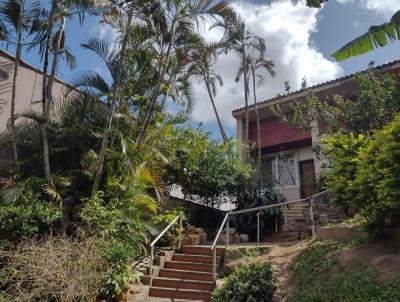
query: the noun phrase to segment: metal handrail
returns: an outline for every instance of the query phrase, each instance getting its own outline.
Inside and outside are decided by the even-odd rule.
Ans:
[[[330,189],[323,191],[306,198],[296,200],[282,203],[263,206],[247,209],[229,212],[227,212],[222,222],[210,250],[213,250],[213,266],[212,273],[213,281],[216,282],[216,247],[217,241],[220,235],[225,224],[226,224],[226,246],[229,246],[229,216],[231,216],[258,211],[258,228],[259,226],[259,213],[263,210],[272,208],[285,206],[296,203],[310,201],[310,208],[309,206],[310,217],[312,224],[312,236],[315,240],[316,234],[313,211],[312,207],[314,198],[326,193],[330,191]],[[258,229],[257,239],[259,242],[259,231]],[[285,212],[285,224],[286,222],[286,210]]]
[[[211,250],[213,251],[213,259],[212,278],[213,282],[217,281],[216,280],[216,247],[218,239],[222,231],[225,224],[226,223],[227,223],[227,227],[226,234],[228,242],[229,242],[229,211],[225,216],[217,233],[213,243],[211,246]]]
[[[174,219],[155,239],[151,242],[150,246],[151,250],[150,255],[150,264],[149,275],[152,276],[152,272],[154,257],[154,249],[155,245],[164,235],[177,221],[179,218],[180,222],[180,227],[182,227],[182,215],[179,215],[174,218]],[[179,244],[180,246],[180,243]]]

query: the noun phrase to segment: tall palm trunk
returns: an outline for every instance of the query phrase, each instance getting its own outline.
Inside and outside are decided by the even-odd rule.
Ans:
[[[52,31],[53,27],[55,10],[57,4],[57,0],[52,0],[52,4],[48,22],[48,28],[44,59],[42,96],[42,117],[43,121],[42,128],[43,154],[44,168],[44,172],[47,183],[51,186],[51,174],[49,156],[48,133],[49,106],[48,87],[47,83],[49,58]]]
[[[257,163],[258,185],[258,192],[260,196],[261,182],[261,178],[262,180],[261,173],[261,133],[260,122],[258,106],[256,92],[256,87],[255,70],[254,66],[251,66],[252,77],[253,85],[253,89],[254,103],[256,116],[257,130],[257,148],[258,152]]]
[[[20,65],[22,45],[22,37],[21,20],[22,16],[20,16],[18,27],[18,38],[16,50],[16,54],[14,64],[14,71],[12,89],[11,109],[10,116],[10,127],[12,143],[13,153],[13,161],[15,173],[19,173],[18,151],[16,139],[15,120],[15,114],[16,92],[16,85],[19,66]]]
[[[220,130],[224,142],[225,144],[228,140],[227,136],[221,121],[219,117],[216,106],[214,100],[212,92],[210,86],[209,78],[203,73],[203,78],[207,88],[208,94],[210,98],[212,105]]]
[[[244,82],[245,104],[245,155],[245,161],[249,161],[249,119],[248,98],[248,85],[247,78],[246,51],[245,46],[242,46],[242,54],[243,58],[242,62],[243,66]]]
[[[104,132],[102,143],[100,151],[97,170],[92,189],[92,195],[97,192],[102,177],[104,161],[106,151],[108,143],[108,140],[111,130],[113,116],[119,88],[120,84],[123,64],[129,37],[131,29],[131,25],[133,17],[133,6],[129,13],[127,22],[126,26],[125,35],[122,46],[118,65],[117,74],[112,93],[112,98],[109,111],[108,112],[106,126]]]

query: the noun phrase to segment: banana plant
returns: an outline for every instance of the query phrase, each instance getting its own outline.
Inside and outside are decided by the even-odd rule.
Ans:
[[[358,37],[351,41],[341,48],[331,55],[338,61],[342,61],[354,56],[362,55],[375,49],[386,46],[390,42],[397,40],[400,40],[400,10],[393,15],[390,21],[381,25],[375,26],[370,27],[368,32]]]
[[[377,48],[384,47],[390,42],[397,40],[400,40],[400,9],[392,17],[390,21],[380,25],[376,26],[371,26],[367,32],[351,41],[335,52],[331,55],[338,61],[343,61],[351,57],[361,55],[371,51]],[[322,3],[329,1],[327,0],[307,0],[307,6],[311,7],[320,8]]]

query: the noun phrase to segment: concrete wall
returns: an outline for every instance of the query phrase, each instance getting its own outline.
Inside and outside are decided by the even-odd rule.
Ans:
[[[18,114],[28,110],[41,110],[42,80],[42,73],[38,70],[26,63],[21,63],[17,76],[16,107],[15,113]],[[0,92],[0,133],[6,130],[7,123],[10,117],[11,105],[11,99],[13,75],[13,58],[3,51],[0,51],[0,67],[2,74],[7,73],[9,78],[5,80],[0,80],[0,86],[7,86],[6,89],[2,89]],[[53,87],[53,96],[55,99],[59,99],[66,94],[68,88],[64,82],[56,81]]]

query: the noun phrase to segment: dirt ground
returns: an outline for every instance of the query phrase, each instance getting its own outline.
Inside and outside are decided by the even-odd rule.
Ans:
[[[235,265],[241,263],[266,262],[270,264],[276,279],[277,290],[274,295],[273,302],[287,302],[291,289],[290,279],[292,275],[291,266],[296,256],[303,250],[310,246],[311,242],[307,241],[300,242],[278,244],[269,246],[270,250],[268,253],[252,258],[243,258],[235,262]],[[368,243],[366,245],[341,249],[329,255],[337,257],[341,265],[347,267],[353,266],[359,263],[370,265],[376,269],[383,280],[393,273],[400,273],[400,252],[391,250],[379,243]],[[340,273],[333,271],[332,274]]]

